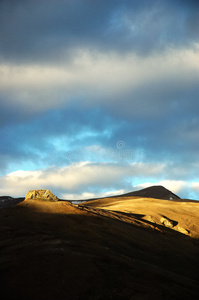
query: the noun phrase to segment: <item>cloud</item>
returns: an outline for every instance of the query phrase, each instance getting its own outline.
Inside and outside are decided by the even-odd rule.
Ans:
[[[38,60],[43,61],[48,60],[60,60],[66,52],[69,59],[72,52],[77,48],[97,49],[103,51],[127,52],[132,51],[145,55],[155,50],[160,50],[169,47],[189,46],[198,41],[198,4],[193,1],[181,1],[177,0],[161,1],[148,1],[144,0],[140,1],[130,0],[123,1],[115,0],[106,1],[76,0],[71,0],[67,1],[61,0],[56,1],[48,0],[25,1],[21,0],[16,2],[9,0],[0,2],[0,26],[1,44],[0,53],[2,58],[6,60],[22,61],[27,60]]]
[[[79,194],[75,194],[63,193],[60,198],[65,199],[74,200],[72,201],[79,200],[91,199],[98,198],[109,197],[111,196],[120,195],[126,192],[124,191],[126,190],[121,189],[116,191],[115,190],[107,192],[95,193],[90,193],[84,192]]]
[[[132,186],[133,178],[138,177],[143,178],[143,176],[157,176],[162,170],[162,165],[154,165],[138,163],[139,164],[100,163],[80,162],[71,164],[65,167],[53,167],[45,169],[32,171],[24,171],[20,170],[1,177],[0,184],[0,194],[4,195],[8,194],[12,196],[16,196],[25,195],[29,190],[34,189],[47,188],[55,192],[57,196],[74,193],[74,194],[91,193],[102,193],[103,190],[106,193],[112,190],[124,189],[124,187],[129,188]]]
[[[38,183],[37,170],[45,173],[51,183],[50,169],[55,168],[59,176],[61,170],[88,160],[98,165],[117,164],[119,169],[123,163],[127,174],[122,173],[125,178],[132,174],[129,170],[130,166],[134,169],[134,162],[142,174],[135,170],[138,180],[150,181],[150,175],[155,181],[168,180],[195,182],[197,177],[199,128],[198,117],[199,43],[198,34],[199,6],[198,1],[175,0],[161,1],[112,0],[108,1],[78,0],[50,0],[20,1],[2,0],[0,4],[0,35],[1,39],[0,52],[0,137],[1,141],[0,168],[3,182],[7,175],[20,170],[32,172],[33,182]],[[120,161],[116,145],[119,140],[126,144],[122,151],[129,151],[134,154],[133,158]],[[124,186],[111,186],[102,192],[107,193],[111,190],[126,189],[130,181],[120,180]],[[97,183],[93,184],[94,188],[88,191],[68,191],[79,195],[83,193],[100,194]],[[101,156],[88,157],[89,149],[100,152]],[[103,154],[116,151],[116,156],[108,157]],[[17,179],[24,186],[23,180],[17,174]],[[150,165],[152,170],[137,163]],[[64,189],[60,185],[60,193],[65,193]],[[82,158],[82,152],[87,154]],[[72,153],[72,159],[67,154]],[[163,166],[161,170],[155,168]]]
[[[192,185],[192,187],[195,189],[193,190],[199,191],[199,182],[194,182]]]
[[[127,55],[102,54],[98,52],[93,53],[88,51],[80,50],[74,54],[72,61],[68,64],[63,62],[62,66],[58,65],[54,66],[48,65],[44,66],[31,64],[24,65],[2,64],[0,67],[1,79],[0,88],[2,101],[1,102],[2,109],[8,113],[12,112],[12,107],[19,107],[15,114],[21,113],[25,116],[38,114],[52,109],[61,108],[63,105],[80,102],[85,107],[105,107],[112,114],[120,115],[122,117],[146,118],[153,117],[161,117],[165,115],[181,112],[186,108],[192,111],[197,103],[199,69],[198,58],[199,48],[196,50],[171,50],[159,55],[153,55],[144,59],[141,58],[132,53]]]
[[[162,185],[183,198],[191,198],[191,196],[197,199],[199,195],[198,192],[198,182],[189,182],[181,180],[172,179],[159,181],[156,179],[164,176],[165,166],[160,164],[140,163],[127,164],[79,162],[65,167],[54,167],[32,171],[24,171],[20,170],[9,174],[0,178],[0,195],[23,196],[31,189],[49,189],[59,197],[67,199],[78,199],[93,198],[99,196],[103,197],[140,189],[153,185]],[[147,178],[151,181],[143,182]],[[141,182],[137,184],[136,182]]]

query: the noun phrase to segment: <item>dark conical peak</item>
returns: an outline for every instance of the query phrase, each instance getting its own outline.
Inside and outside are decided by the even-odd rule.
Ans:
[[[173,193],[169,190],[162,186],[156,185],[158,186],[152,186],[136,191],[128,193],[119,196],[134,196],[141,197],[154,198],[167,200],[171,200],[180,199],[180,197]]]

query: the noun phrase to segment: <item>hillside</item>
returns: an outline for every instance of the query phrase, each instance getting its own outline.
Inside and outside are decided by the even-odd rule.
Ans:
[[[101,199],[77,205],[62,201],[53,202],[34,200],[25,200],[15,206],[0,210],[1,239],[0,243],[1,251],[0,261],[1,279],[1,291],[2,299],[12,300],[17,299],[41,300],[62,299],[97,299],[154,299],[197,299],[199,291],[199,262],[198,258],[199,248],[199,232],[197,222],[199,215],[199,203],[188,203],[149,198],[125,197]],[[181,233],[174,228],[168,227],[166,222],[159,224],[155,219],[163,216],[168,219],[173,220],[174,227],[179,225],[188,230],[188,234]],[[148,219],[149,214],[154,221]]]
[[[184,201],[166,200],[151,198],[133,197],[127,196],[129,197],[116,197],[100,199],[81,203],[79,206],[89,211],[101,213],[105,214],[105,211],[113,212],[120,215],[120,217],[124,217],[130,221],[135,220],[142,221],[145,225],[149,224],[153,226],[159,225],[167,227],[180,232],[194,238],[199,238],[199,228],[198,224],[199,214],[199,202],[195,201],[196,202]]]
[[[131,197],[139,197],[152,198],[168,200],[182,201],[180,197],[169,190],[162,186],[151,186],[140,190],[132,191],[127,193],[111,196],[107,197],[108,198],[112,198]],[[80,202],[97,200],[98,199],[103,199],[106,197],[100,197],[102,198],[94,198],[82,200],[75,200],[75,202],[80,203]],[[191,200],[189,201],[193,201],[195,200]]]

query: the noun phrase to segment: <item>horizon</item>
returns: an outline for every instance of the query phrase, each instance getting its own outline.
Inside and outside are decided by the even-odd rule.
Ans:
[[[93,198],[86,198],[74,199],[63,199],[59,198],[58,197],[59,201],[64,201],[77,202],[81,201],[81,202],[99,199],[111,198],[118,197],[118,196],[121,197],[125,196],[126,194],[143,191],[148,189],[155,188],[162,188],[169,192],[175,196],[180,200],[186,200],[195,201],[199,201],[199,200],[195,199],[186,199],[179,196],[181,195],[177,195],[163,186],[161,185],[152,185],[141,189],[136,189],[129,191],[125,191],[125,193],[115,192],[114,191],[110,192],[105,195],[101,194],[99,197]],[[26,194],[26,195],[15,197],[18,198],[24,198],[32,191],[42,191],[40,190],[46,191],[46,189],[44,189],[40,188],[42,189],[33,190],[29,190]],[[175,198],[169,199],[162,198],[161,196],[157,197],[157,195],[155,198],[161,200],[171,200],[173,199],[175,202]],[[143,196],[136,196],[134,197],[143,198],[154,198],[153,196],[145,196],[141,195]],[[0,197],[10,197],[10,195],[0,195]],[[51,193],[55,196],[58,196],[53,193]],[[132,196],[128,196],[126,197],[130,197]],[[51,192],[53,191],[48,190]],[[14,195],[13,198],[15,198]]]
[[[160,0],[125,1],[115,0],[73,0],[0,1],[0,34],[1,38],[0,55],[0,137],[1,141],[0,154],[0,195],[19,197],[34,189],[49,189],[60,199],[85,199],[122,194],[155,185],[162,185],[183,199],[199,200],[199,180],[197,170],[199,166],[199,120],[198,116],[199,74],[199,1]]]

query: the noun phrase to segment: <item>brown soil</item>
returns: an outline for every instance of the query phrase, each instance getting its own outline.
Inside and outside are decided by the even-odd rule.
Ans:
[[[197,220],[199,204],[181,205],[175,202],[177,206],[173,205],[171,201],[148,199],[138,201],[134,199],[129,200],[117,198],[118,199],[103,199],[95,203],[91,202],[80,206],[76,206],[64,201],[54,202],[31,201],[26,200],[13,207],[0,209],[1,240],[0,245],[1,253],[0,257],[1,283],[1,299],[41,300],[68,299],[129,299],[197,299],[199,291],[199,262],[198,258],[199,248]],[[168,228],[162,223],[154,223],[155,215],[173,220],[189,231],[188,235],[179,232],[174,228]],[[132,205],[133,200],[137,205]],[[147,200],[151,202],[146,205]]]

